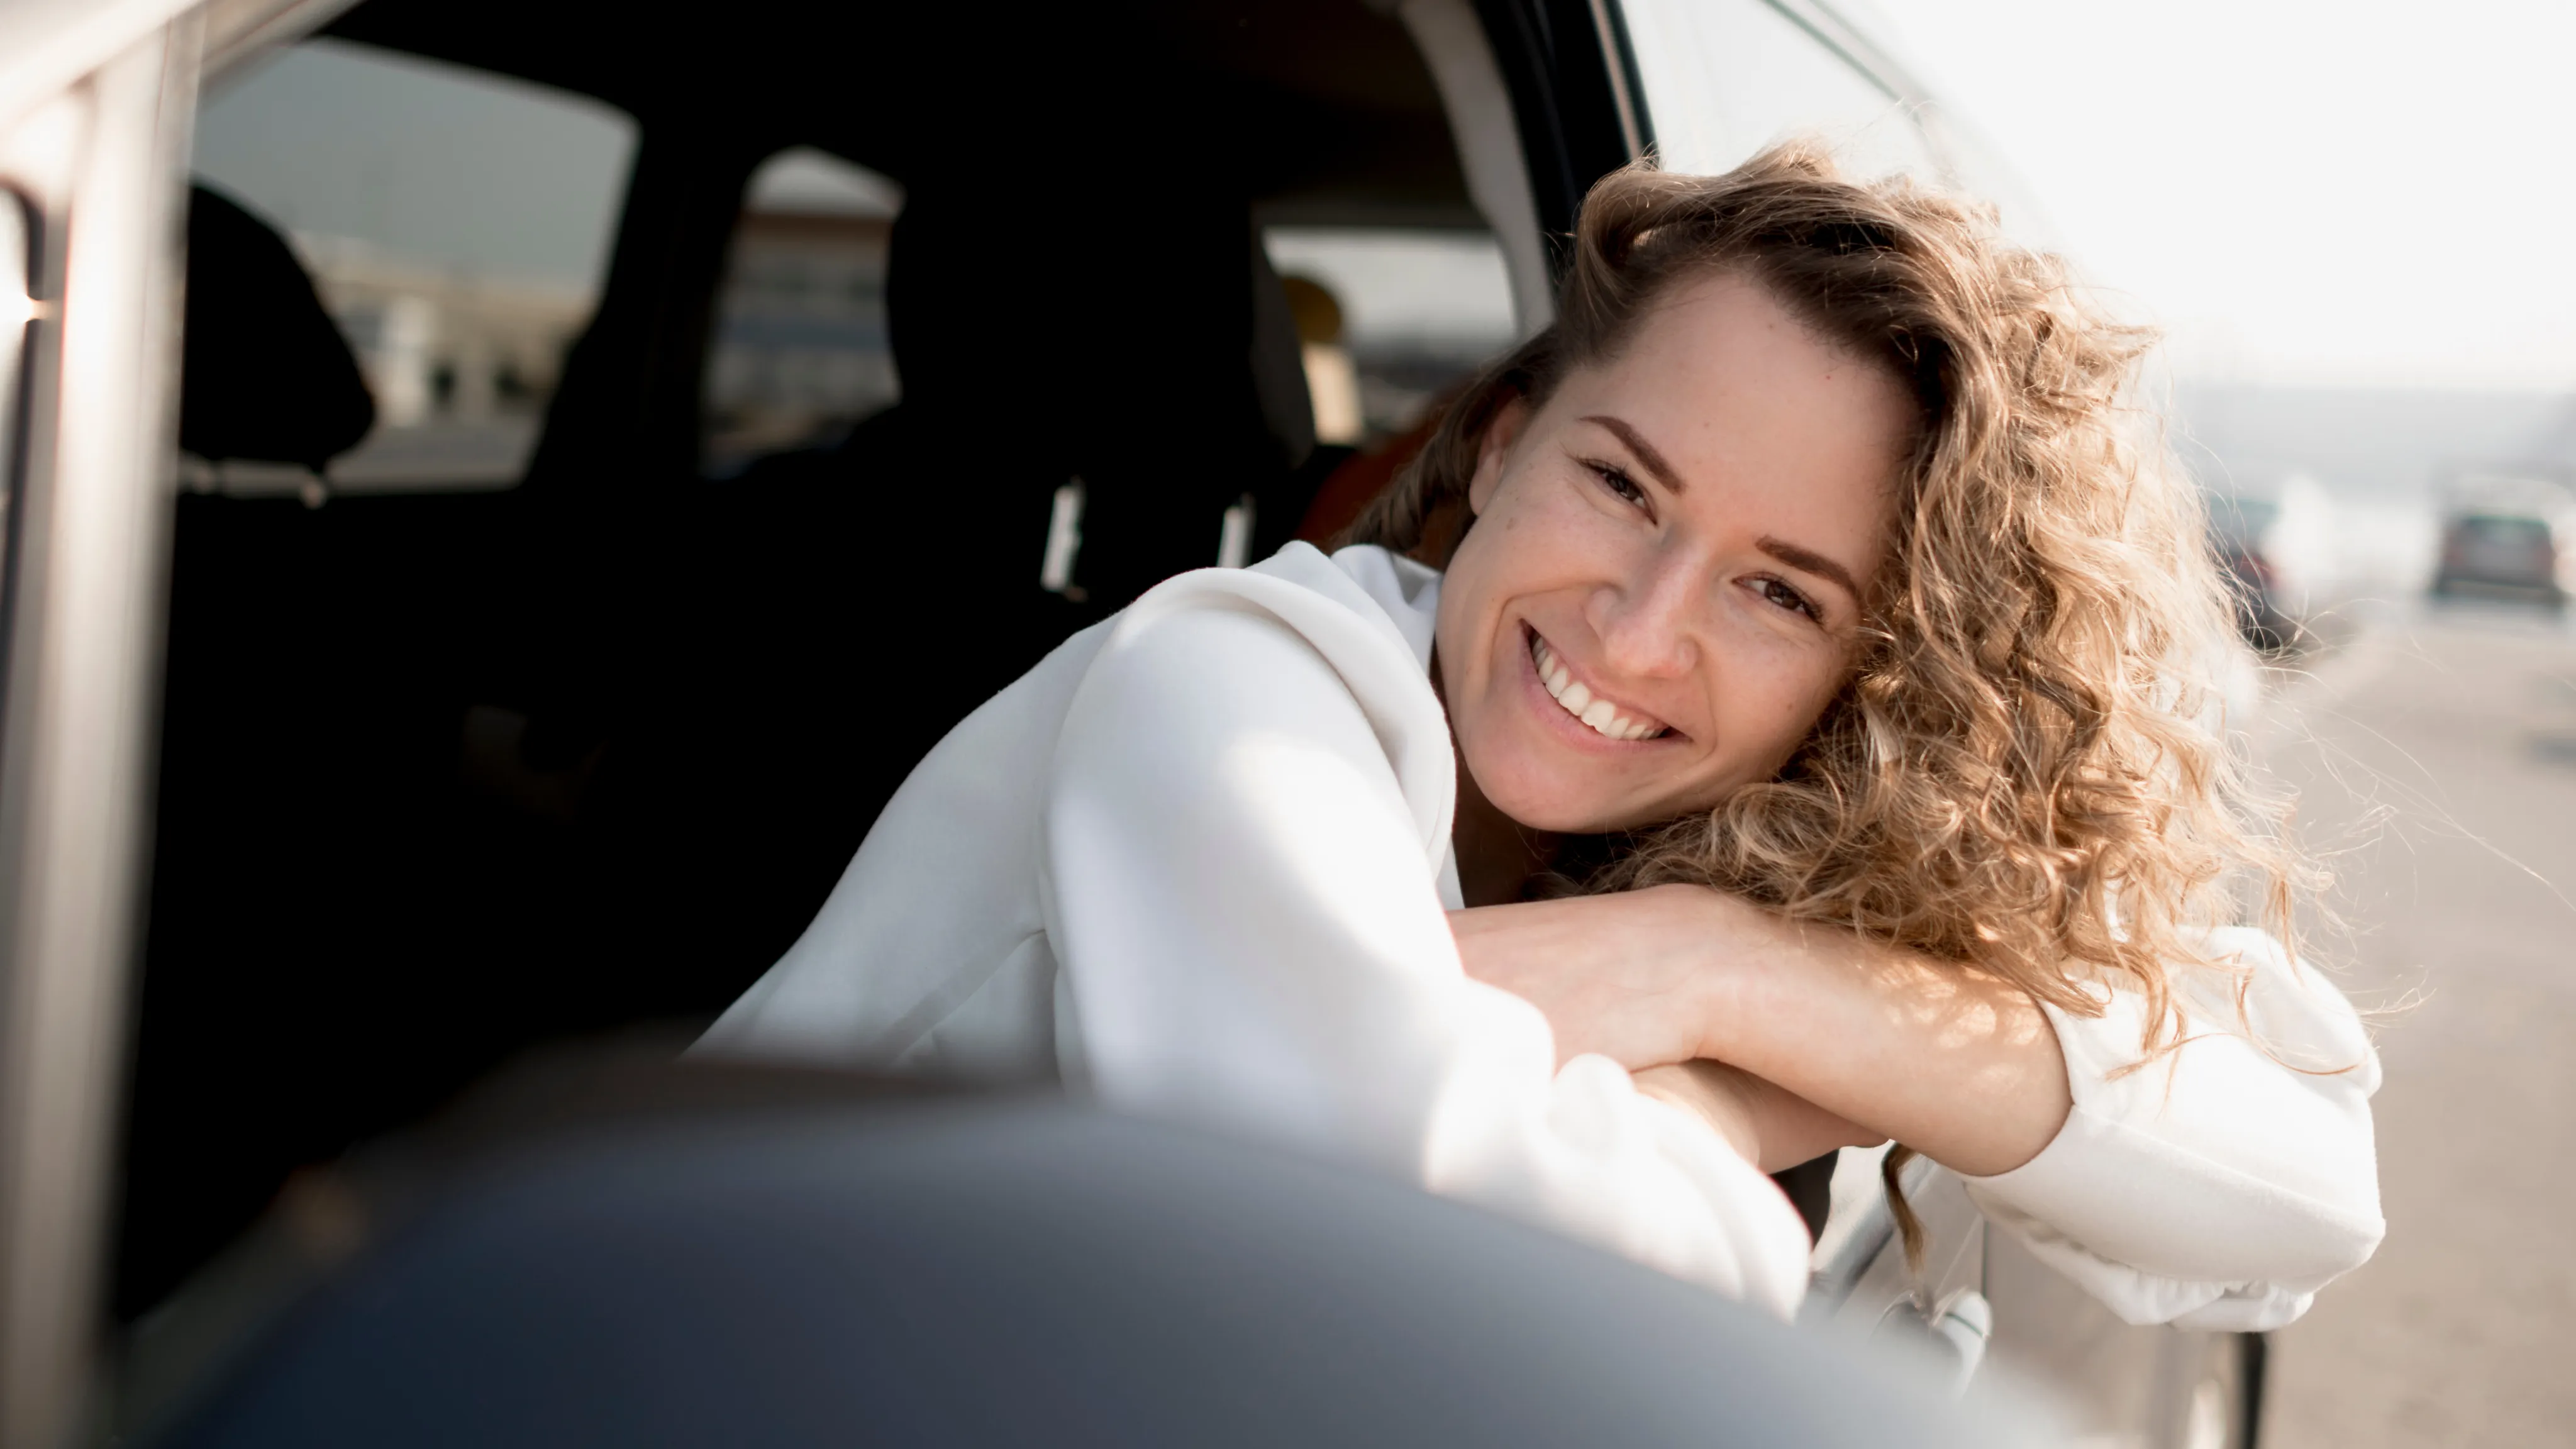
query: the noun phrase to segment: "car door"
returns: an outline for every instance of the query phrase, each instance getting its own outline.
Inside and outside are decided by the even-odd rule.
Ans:
[[[11,385],[0,397],[5,434],[5,676],[0,682],[0,1067],[0,1443],[51,1444],[67,1439],[82,1401],[96,1321],[93,1278],[108,1194],[107,1155],[121,1077],[122,989],[137,942],[162,547],[174,417],[177,186],[201,65],[244,37],[175,4],[97,12],[92,7],[13,6],[0,25],[0,343]]]

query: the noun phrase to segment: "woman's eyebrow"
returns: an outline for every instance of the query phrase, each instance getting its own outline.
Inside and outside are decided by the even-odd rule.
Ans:
[[[1757,548],[1791,567],[1828,579],[1845,589],[1856,601],[1862,592],[1853,574],[1841,564],[1824,555],[1775,537],[1765,536],[1757,540]],[[1600,426],[1617,436],[1640,460],[1646,470],[1669,491],[1677,495],[1686,491],[1686,487],[1668,461],[1631,424],[1611,415],[1587,415],[1579,420]]]
[[[1614,434],[1640,459],[1646,469],[1661,485],[1674,494],[1686,493],[1686,486],[1672,466],[1633,426],[1618,418],[1606,415],[1588,415],[1579,420],[1598,425]]]
[[[1789,542],[1766,535],[1755,542],[1761,551],[1790,566],[1829,579],[1842,587],[1855,599],[1860,598],[1861,591],[1853,575],[1843,566],[1830,558]]]

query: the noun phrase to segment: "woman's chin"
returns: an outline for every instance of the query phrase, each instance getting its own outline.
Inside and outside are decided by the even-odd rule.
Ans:
[[[1478,771],[1476,783],[1493,809],[1525,829],[1559,835],[1588,835],[1647,828],[1714,806],[1716,799],[1659,797],[1642,799],[1632,792],[1600,787],[1593,782],[1565,778],[1554,772],[1503,772],[1497,789],[1485,772]]]
[[[1469,738],[1463,742],[1462,757],[1483,797],[1496,811],[1526,829],[1555,834],[1596,834],[1669,818],[1652,810],[1659,802],[1640,800],[1633,772],[1605,768],[1606,762],[1580,750],[1566,750],[1549,739],[1505,734],[1500,738]]]
[[[1502,814],[1523,828],[1553,834],[1592,834],[1619,828],[1620,811],[1596,796],[1566,788],[1526,787],[1498,792],[1487,790],[1487,799]]]

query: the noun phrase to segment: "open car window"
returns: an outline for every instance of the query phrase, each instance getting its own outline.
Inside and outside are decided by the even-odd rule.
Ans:
[[[208,98],[197,125],[195,176],[285,232],[357,356],[377,405],[376,429],[331,467],[332,486],[353,492],[507,487],[521,477],[569,346],[586,324],[598,297],[636,134],[634,121],[604,104],[531,84],[344,42],[317,40],[297,45]],[[293,491],[307,480],[301,469],[232,463],[219,470],[191,462],[195,482],[236,492]]]
[[[1714,174],[1729,170],[1768,144],[1798,135],[1822,139],[1855,175],[1875,176],[1902,171],[1934,177],[1942,171],[1939,158],[1904,101],[1833,47],[1824,37],[1765,0],[1627,0],[1623,10],[1663,166],[1678,172]]]

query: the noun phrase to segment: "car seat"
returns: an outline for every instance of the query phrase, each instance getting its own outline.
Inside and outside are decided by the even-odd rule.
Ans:
[[[317,848],[308,779],[325,778],[355,744],[314,711],[312,620],[343,601],[314,596],[307,575],[286,564],[324,517],[286,499],[249,500],[182,492],[176,510],[149,936],[137,1007],[134,1081],[128,1108],[115,1300],[121,1315],[149,1306],[189,1266],[256,1214],[276,1189],[277,1163],[329,1152],[331,1093],[316,1093],[303,1063],[263,1049],[303,985],[279,939],[327,919],[337,901],[322,883],[294,880],[298,862]],[[271,226],[222,194],[198,185],[189,192],[179,446],[211,464],[248,460],[322,470],[372,429],[375,408],[355,357],[286,240]]]
[[[902,399],[834,447],[776,456],[702,488],[663,541],[663,587],[629,636],[624,699],[611,710],[597,783],[599,826],[614,838],[621,904],[601,903],[599,924],[664,1010],[713,1013],[757,977],[809,923],[887,798],[941,734],[1063,640],[1170,574],[1215,563],[1224,509],[1247,494],[1271,501],[1284,533],[1302,513],[1297,466],[1314,443],[1294,325],[1240,197],[1174,188],[1139,216],[1065,193],[932,179],[913,184],[891,240],[887,310]],[[1040,586],[1057,490],[1079,480],[1085,499],[1068,589]]]
[[[355,357],[288,244],[274,229],[220,193],[200,184],[191,188],[187,222],[188,283],[185,300],[179,442],[182,449],[212,463],[237,460],[296,464],[318,473],[372,430],[376,409]]]

